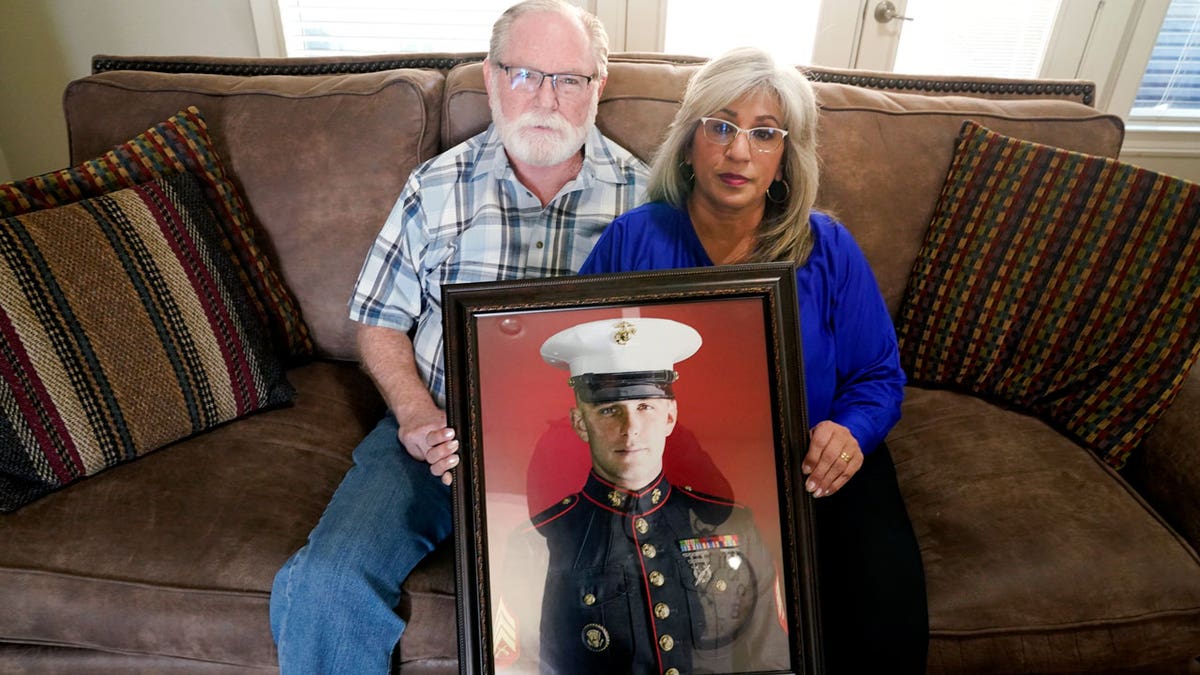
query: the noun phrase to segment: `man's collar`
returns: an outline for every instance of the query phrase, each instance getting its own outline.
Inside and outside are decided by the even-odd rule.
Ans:
[[[584,144],[584,157],[580,171],[576,179],[578,188],[587,188],[596,180],[609,184],[623,184],[627,182],[626,176],[619,170],[619,166],[608,145],[608,142],[594,125],[586,137]],[[508,157],[504,151],[500,136],[494,124],[490,123],[477,156],[477,175],[488,175],[515,180],[515,174]]]

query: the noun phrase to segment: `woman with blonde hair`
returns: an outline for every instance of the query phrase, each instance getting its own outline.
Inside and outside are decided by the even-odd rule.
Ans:
[[[899,419],[904,383],[893,325],[871,269],[849,232],[831,217],[813,209],[818,187],[817,107],[811,84],[794,68],[777,66],[764,51],[743,47],[710,61],[695,74],[653,163],[647,195],[649,202],[618,217],[601,237],[579,273],[664,269],[766,261],[795,262],[807,401],[812,426],[809,451],[801,463],[809,493],[815,498],[819,575],[826,662],[832,672],[924,673],[929,630],[921,559],[884,438]]]

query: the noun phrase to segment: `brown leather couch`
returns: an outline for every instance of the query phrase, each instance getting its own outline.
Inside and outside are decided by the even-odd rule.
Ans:
[[[389,58],[242,60],[96,57],[93,75],[72,83],[63,97],[73,163],[96,155],[188,106],[198,106],[315,338],[320,357],[288,372],[298,392],[294,406],[239,420],[56,492],[0,520],[0,672],[125,673],[273,671],[276,657],[268,625],[268,594],[276,568],[302,543],[349,464],[350,451],[383,412],[381,400],[357,366],[346,299],[368,247],[413,166],[482,129],[488,120],[478,54],[432,54]],[[929,673],[1187,672],[1200,647],[1200,384],[1194,377],[1121,476],[1037,419],[955,392],[911,387],[890,444],[926,565],[931,627]],[[816,70],[824,170],[819,205],[838,214],[865,249],[891,309],[895,312],[947,170],[959,124],[970,117],[1002,133],[1097,154],[1116,155],[1124,136],[1121,120],[1090,107],[1094,90],[1088,83],[906,78],[876,73]],[[641,54],[617,55],[598,112],[602,130],[643,157],[651,156],[696,60]],[[408,581],[400,610],[411,622],[397,658],[404,673],[456,670],[453,561],[448,548],[431,557]]]

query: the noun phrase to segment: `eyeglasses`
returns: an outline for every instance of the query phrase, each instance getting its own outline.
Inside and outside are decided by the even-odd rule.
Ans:
[[[546,73],[528,68],[509,66],[497,62],[498,67],[506,73],[512,90],[524,94],[533,95],[540,89],[544,79],[550,79],[553,90],[560,98],[576,98],[581,96],[588,90],[588,86],[595,76],[588,76],[570,73]]]
[[[729,145],[742,133],[746,134],[751,146],[758,152],[771,152],[779,149],[788,131],[781,129],[767,126],[744,129],[724,119],[711,117],[701,117],[700,125],[706,138],[711,142],[721,145]]]

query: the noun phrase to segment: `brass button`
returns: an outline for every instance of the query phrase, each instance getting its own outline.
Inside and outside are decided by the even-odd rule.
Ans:
[[[654,558],[657,552],[655,546],[651,544],[647,543],[641,546],[641,550],[644,556],[648,558]]]
[[[727,587],[726,580],[720,579],[715,582],[715,586],[718,591],[725,591]]]
[[[582,600],[585,605],[588,606],[594,605],[596,601],[596,598],[594,594],[588,593],[583,596]]]
[[[661,587],[664,583],[665,579],[662,573],[656,570],[649,573],[648,577],[651,584],[657,587]]]
[[[665,634],[660,637],[659,642],[660,647],[664,651],[671,651],[673,648],[675,643],[671,635]]]
[[[665,603],[659,602],[654,607],[654,613],[657,618],[665,620],[670,616],[670,607]]]
[[[537,241],[536,243],[536,247],[537,249],[541,249],[544,247],[544,243],[541,241]]]
[[[643,534],[647,533],[649,529],[649,525],[647,521],[643,518],[640,517],[636,519],[634,524],[636,529],[639,533]]]
[[[676,668],[672,667],[664,671],[664,675],[680,675],[680,671]]]

